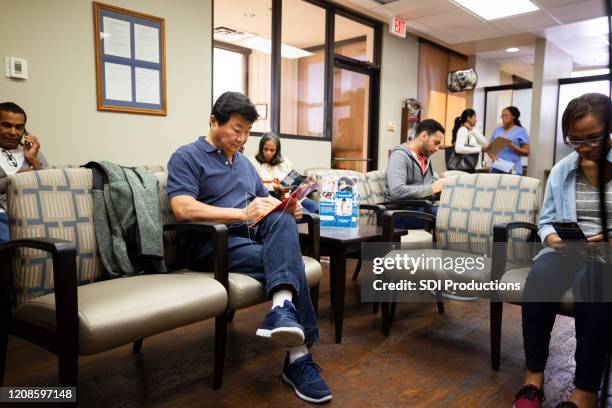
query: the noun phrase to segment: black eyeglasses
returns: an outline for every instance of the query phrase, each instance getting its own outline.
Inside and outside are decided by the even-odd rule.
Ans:
[[[18,165],[17,161],[13,155],[8,151],[4,149],[2,149],[2,152],[7,159],[10,166],[17,167]]]

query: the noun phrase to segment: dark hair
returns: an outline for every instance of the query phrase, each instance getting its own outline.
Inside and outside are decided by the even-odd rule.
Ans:
[[[612,102],[608,96],[598,93],[588,93],[571,100],[567,106],[563,114],[561,127],[564,138],[566,138],[571,126],[575,123],[576,120],[586,117],[587,115],[591,115],[597,119],[602,125],[606,126],[606,118],[612,108]],[[607,120],[610,129],[612,127],[612,122],[609,116]]]
[[[214,115],[219,125],[223,125],[229,121],[231,114],[236,113],[238,114],[251,123],[255,122],[259,116],[255,107],[251,102],[248,97],[241,93],[228,91],[224,93],[216,100],[212,109],[211,115]]]
[[[521,113],[520,112],[518,108],[514,106],[509,106],[503,109],[504,110],[508,110],[514,118],[514,122],[516,126],[522,127],[522,125],[519,119]]]
[[[23,114],[25,119],[24,124],[27,120],[27,115],[25,111],[19,106],[16,104],[12,102],[2,102],[4,103],[0,103],[0,112],[9,112],[17,114]]]
[[[437,121],[433,119],[426,119],[418,123],[415,131],[415,135],[419,136],[418,135],[424,131],[430,136],[434,134],[438,131],[445,133],[444,127]]]
[[[271,132],[263,135],[260,140],[259,145],[258,153],[255,157],[258,162],[262,164],[268,163],[264,158],[263,153],[263,149],[265,144],[269,141],[273,141],[276,145],[276,152],[268,164],[275,166],[283,162],[284,160],[281,154],[281,145],[279,136],[276,134]]]
[[[473,117],[476,113],[474,109],[468,108],[462,112],[461,116],[455,118],[454,126],[452,132],[452,144],[454,145],[456,141],[457,133],[461,126],[467,122],[468,118]]]

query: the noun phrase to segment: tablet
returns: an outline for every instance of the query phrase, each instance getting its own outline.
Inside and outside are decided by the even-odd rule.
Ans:
[[[556,232],[562,240],[567,241],[587,241],[586,237],[576,222],[554,222],[552,225]]]

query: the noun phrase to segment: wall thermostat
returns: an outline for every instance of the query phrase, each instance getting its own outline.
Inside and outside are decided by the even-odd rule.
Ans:
[[[28,69],[27,60],[22,58],[14,57],[5,57],[5,76],[11,78],[24,79],[28,79]]]

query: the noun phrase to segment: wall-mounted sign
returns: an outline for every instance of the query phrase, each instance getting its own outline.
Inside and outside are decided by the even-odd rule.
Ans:
[[[403,19],[398,17],[394,17],[390,22],[389,27],[390,25],[389,30],[391,34],[393,34],[402,38],[406,38],[406,21]]]

